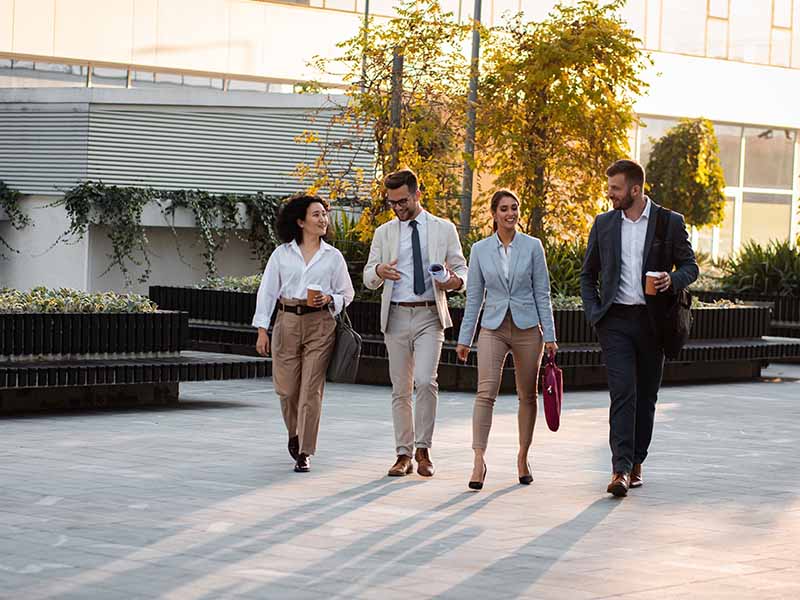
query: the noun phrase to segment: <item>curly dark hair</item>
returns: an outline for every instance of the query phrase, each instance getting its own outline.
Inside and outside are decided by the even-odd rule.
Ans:
[[[297,223],[297,219],[305,220],[309,206],[314,203],[320,203],[327,212],[330,208],[327,202],[317,195],[298,194],[289,198],[279,211],[276,220],[276,231],[279,238],[282,242],[287,243],[295,240],[298,244],[302,242],[302,230]]]

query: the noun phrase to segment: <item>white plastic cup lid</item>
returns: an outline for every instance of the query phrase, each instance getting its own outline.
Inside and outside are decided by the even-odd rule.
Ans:
[[[659,272],[651,271],[647,271],[645,275],[649,277],[658,277],[662,274]]]

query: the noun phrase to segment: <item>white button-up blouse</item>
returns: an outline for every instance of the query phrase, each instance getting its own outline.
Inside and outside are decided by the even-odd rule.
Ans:
[[[257,295],[256,310],[251,324],[255,327],[268,328],[276,303],[281,298],[306,300],[308,285],[315,284],[320,286],[323,294],[330,295],[333,299],[331,311],[334,316],[353,301],[354,291],[345,259],[339,250],[322,240],[318,251],[306,265],[298,244],[294,240],[277,247],[268,260]]]

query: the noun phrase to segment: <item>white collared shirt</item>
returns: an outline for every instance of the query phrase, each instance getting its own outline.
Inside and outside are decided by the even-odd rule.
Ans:
[[[642,305],[646,304],[642,281],[644,247],[652,202],[645,196],[646,204],[643,212],[635,222],[625,216],[624,211],[621,211],[622,222],[621,227],[621,262],[619,287],[614,302],[629,305]]]
[[[336,315],[354,299],[354,291],[345,260],[340,251],[323,240],[320,241],[320,248],[307,265],[295,240],[277,247],[268,260],[257,295],[256,310],[251,324],[255,327],[268,328],[273,311],[279,298],[306,300],[308,285],[315,284],[321,286],[323,294],[332,296],[333,300],[332,314]]]
[[[513,247],[513,238],[506,248],[496,232],[494,235],[498,245],[498,250],[502,271],[506,281],[509,282],[510,260],[511,251]]]
[[[396,269],[400,275],[400,279],[393,283],[391,302],[400,302],[434,301],[435,297],[432,280],[428,270],[429,265],[428,246],[429,216],[423,209],[416,218],[419,235],[422,264],[425,287],[425,292],[419,296],[414,293],[412,233],[412,228],[409,221],[399,221],[400,233],[399,237]]]

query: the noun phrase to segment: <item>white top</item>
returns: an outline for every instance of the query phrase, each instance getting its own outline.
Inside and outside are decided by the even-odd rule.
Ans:
[[[642,274],[644,247],[651,207],[651,200],[645,195],[646,204],[643,212],[636,221],[629,220],[622,211],[621,240],[621,262],[619,287],[614,302],[629,305],[642,305],[646,304],[642,281]]]
[[[308,285],[315,284],[320,286],[323,294],[332,296],[333,300],[332,314],[336,315],[354,299],[354,291],[345,260],[340,251],[323,240],[320,241],[320,248],[307,265],[295,240],[278,246],[268,260],[257,295],[256,310],[251,325],[268,329],[273,311],[280,297],[306,300]]]
[[[393,283],[391,302],[400,302],[434,301],[435,297],[432,280],[428,270],[430,262],[428,252],[428,217],[427,212],[423,210],[415,219],[418,223],[417,228],[419,235],[423,274],[425,286],[425,292],[419,296],[414,293],[412,234],[412,228],[409,221],[400,221],[400,230],[396,269],[400,275],[400,279]]]
[[[506,248],[496,232],[494,236],[497,242],[500,261],[503,274],[507,282],[509,281],[510,258],[510,254],[513,247],[513,238]]]

